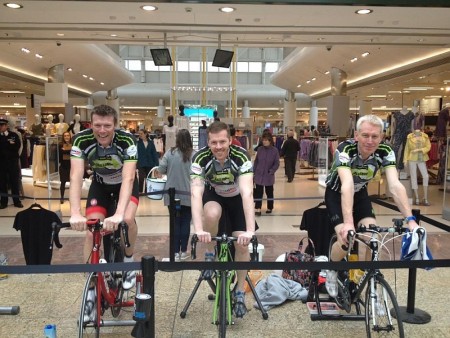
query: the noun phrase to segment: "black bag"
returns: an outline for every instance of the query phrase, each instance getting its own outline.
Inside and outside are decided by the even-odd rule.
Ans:
[[[315,252],[314,244],[312,240],[307,237],[303,237],[299,243],[298,250],[294,250],[286,254],[285,261],[288,262],[298,262],[300,267],[302,262],[314,262]],[[305,288],[309,287],[311,280],[312,272],[307,270],[297,269],[292,270],[283,270],[282,275],[283,278],[295,281],[301,284]],[[312,254],[305,252],[307,248],[314,253]],[[303,241],[307,240],[308,243],[305,247]]]

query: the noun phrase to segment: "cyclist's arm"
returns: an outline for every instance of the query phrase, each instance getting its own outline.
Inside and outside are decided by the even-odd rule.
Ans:
[[[200,177],[191,177],[191,205],[192,219],[195,233],[202,232],[203,230],[203,223],[202,219],[203,211],[203,201],[202,201],[204,190],[204,180]]]
[[[254,209],[253,188],[253,173],[247,173],[239,176],[239,188],[242,199],[244,212],[245,215],[246,227],[247,232],[255,232],[255,213]]]
[[[389,189],[393,197],[395,203],[404,217],[412,216],[412,211],[409,202],[405,187],[401,183],[399,180],[397,170],[394,166],[385,168],[385,172],[386,178],[388,183]],[[412,230],[419,225],[413,220],[408,222],[408,227]]]
[[[69,197],[70,203],[70,212],[71,216],[70,221],[72,227],[76,230],[85,230],[85,220],[81,213],[81,194],[85,163],[84,159],[76,158],[71,158],[70,183]]]
[[[341,206],[344,226],[340,229],[340,233],[336,234],[341,238],[339,238],[341,243],[347,243],[347,232],[350,230],[354,230],[353,207],[354,201],[354,185],[353,176],[349,167],[342,167],[337,169],[340,181],[341,181]]]
[[[124,215],[132,194],[133,185],[135,178],[135,174],[137,161],[125,161],[122,170],[122,182],[119,195],[116,211],[114,216],[121,218],[118,222],[119,224],[123,219]]]

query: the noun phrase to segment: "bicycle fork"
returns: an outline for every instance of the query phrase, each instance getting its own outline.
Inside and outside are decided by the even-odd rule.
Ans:
[[[372,311],[372,327],[378,327],[377,318],[387,315],[389,321],[389,325],[392,325],[392,319],[391,314],[388,307],[387,297],[385,288],[381,284],[377,286],[383,288],[382,289],[382,293],[377,292],[376,276],[375,274],[370,280],[370,298],[371,304],[370,304]]]

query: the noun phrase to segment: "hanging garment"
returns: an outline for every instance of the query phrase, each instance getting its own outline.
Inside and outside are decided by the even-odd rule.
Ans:
[[[52,249],[50,249],[50,241],[52,230],[51,224],[54,222],[60,223],[61,221],[57,215],[53,212],[43,208],[40,205],[34,204],[31,207],[18,213],[15,218],[13,228],[21,232],[21,237],[25,260],[27,265],[50,264],[52,256]]]
[[[404,167],[403,158],[404,150],[408,134],[412,132],[412,123],[411,123],[414,119],[414,113],[410,112],[403,114],[399,111],[394,112],[393,116],[395,120],[395,128],[393,136],[393,142],[392,147],[396,156],[397,164],[397,169],[403,169]]]
[[[334,230],[331,224],[327,209],[320,206],[324,206],[324,201],[317,206],[313,208],[304,211],[300,226],[300,230],[305,230],[308,232],[308,236],[313,242],[315,246],[315,253],[317,256],[324,255],[328,257],[329,246],[330,240],[334,232]]]

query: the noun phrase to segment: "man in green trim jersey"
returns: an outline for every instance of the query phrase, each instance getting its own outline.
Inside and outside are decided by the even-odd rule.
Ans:
[[[253,169],[250,156],[245,149],[231,144],[230,132],[227,124],[216,120],[207,128],[208,146],[201,149],[194,155],[191,168],[191,198],[192,218],[195,232],[201,243],[211,243],[211,232],[215,235],[220,231],[219,235],[225,232],[231,232],[233,236],[238,237],[235,256],[235,261],[249,261],[249,252],[247,247],[255,232],[255,222],[253,192]],[[234,310],[237,317],[242,317],[246,312],[244,296],[244,284],[247,271],[238,271],[238,279],[235,306]]]
[[[135,136],[125,131],[116,129],[117,121],[117,113],[113,108],[106,105],[101,105],[94,108],[91,113],[92,128],[84,130],[74,136],[71,155],[70,195],[71,215],[70,222],[73,229],[80,231],[86,230],[86,219],[81,213],[81,192],[86,161],[93,171],[93,179],[88,194],[86,209],[86,217],[90,219],[98,219],[103,220],[105,230],[116,230],[120,222],[125,221],[129,227],[129,238],[131,246],[125,249],[125,262],[133,261],[134,246],[137,234],[137,226],[135,222],[135,216],[139,200],[138,184],[136,179],[137,149]],[[84,249],[84,259],[88,260],[92,246],[92,233],[87,231]],[[134,270],[124,275],[123,287],[127,289],[132,287],[134,283]],[[111,205],[111,194],[117,198],[117,205],[115,210],[109,210]]]
[[[412,213],[405,187],[401,183],[398,178],[395,155],[391,147],[383,142],[383,121],[375,115],[365,115],[358,120],[354,140],[348,140],[339,144],[335,152],[333,165],[326,180],[325,200],[329,216],[337,236],[337,242],[332,246],[330,261],[341,261],[347,252],[344,248],[348,245],[347,235],[349,231],[360,225],[368,226],[376,222],[370,199],[367,192],[367,185],[375,176],[378,170],[383,169],[385,173],[389,189],[392,194],[395,203],[404,217],[408,218],[408,225],[411,230],[418,226]],[[328,292],[334,298],[337,294],[337,271],[327,271],[326,287]]]

